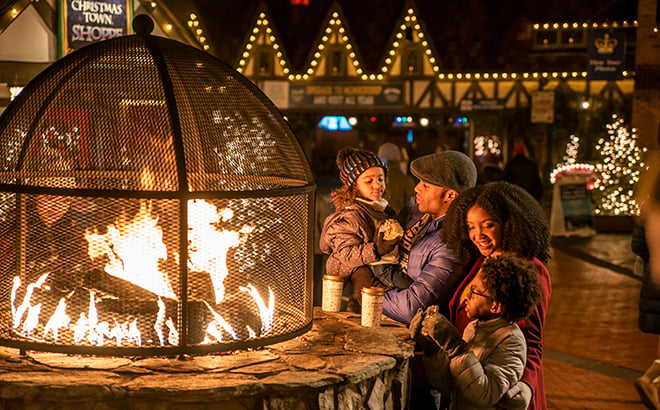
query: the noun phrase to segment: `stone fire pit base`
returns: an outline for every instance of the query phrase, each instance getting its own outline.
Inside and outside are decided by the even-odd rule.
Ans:
[[[358,315],[343,312],[329,314],[316,309],[313,330],[294,339],[257,350],[239,351],[227,354],[192,357],[187,360],[164,358],[128,359],[27,352],[26,356],[20,355],[18,349],[0,348],[0,409],[56,409],[60,410],[153,409],[260,409],[401,409],[407,405],[409,390],[408,360],[413,356],[413,346],[404,340],[408,332],[402,325],[384,318],[381,328],[362,328]]]

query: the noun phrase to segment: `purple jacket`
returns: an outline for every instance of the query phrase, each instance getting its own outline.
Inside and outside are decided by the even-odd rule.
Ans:
[[[414,282],[406,289],[391,289],[385,293],[383,308],[383,313],[387,316],[408,325],[419,308],[425,309],[433,304],[445,309],[441,313],[448,314],[447,308],[457,286],[466,274],[465,265],[460,262],[453,252],[445,243],[441,241],[440,233],[444,216],[431,222],[425,235],[413,245],[410,252],[407,273]],[[407,206],[410,211],[404,209],[401,216],[406,219],[404,226],[408,229],[422,216],[417,209],[416,201],[413,197]]]

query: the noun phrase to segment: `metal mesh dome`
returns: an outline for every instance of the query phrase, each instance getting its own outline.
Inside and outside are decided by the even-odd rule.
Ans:
[[[94,44],[66,56],[34,79],[0,117],[0,228],[2,260],[0,267],[0,344],[51,351],[122,355],[220,351],[264,344],[297,336],[311,327],[312,305],[311,252],[314,186],[311,170],[299,143],[280,113],[255,85],[227,65],[202,51],[168,39],[140,34]],[[43,209],[59,210],[60,219],[44,217]]]

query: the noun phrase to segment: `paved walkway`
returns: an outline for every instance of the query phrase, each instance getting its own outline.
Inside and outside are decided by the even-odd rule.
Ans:
[[[549,409],[646,409],[631,382],[640,376],[655,358],[659,336],[643,333],[637,329],[638,304],[640,280],[634,273],[635,257],[630,250],[630,235],[620,234],[600,234],[590,238],[553,238],[552,258],[547,265],[553,281],[553,293],[544,330],[544,364],[547,399]]]

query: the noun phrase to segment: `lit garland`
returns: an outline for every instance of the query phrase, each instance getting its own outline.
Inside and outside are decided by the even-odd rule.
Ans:
[[[248,61],[252,58],[252,53],[255,49],[255,45],[260,44],[271,46],[276,57],[276,62],[281,67],[283,75],[288,75],[290,72],[286,58],[285,58],[281,47],[267,17],[265,12],[261,11],[259,14],[257,21],[252,30],[247,43],[242,54],[237,71],[242,73],[245,69]],[[261,42],[257,42],[260,38]]]
[[[354,67],[356,75],[363,80],[374,80],[379,81],[384,79],[401,52],[400,42],[404,35],[404,31],[409,27],[413,29],[413,39],[422,45],[424,54],[431,66],[438,79],[445,81],[504,80],[537,80],[541,79],[554,80],[587,79],[588,71],[580,71],[564,72],[560,71],[544,72],[510,72],[452,73],[440,72],[439,60],[433,51],[429,38],[423,31],[423,27],[413,8],[408,8],[403,14],[399,21],[399,28],[380,68],[378,73],[365,73],[363,69],[358,55],[347,34],[347,28],[340,17],[339,9],[334,11],[323,30],[320,40],[310,62],[303,73],[292,73],[284,57],[283,49],[275,37],[270,26],[268,16],[264,11],[260,13],[257,23],[252,29],[248,42],[243,50],[237,71],[243,72],[250,58],[259,34],[265,27],[266,37],[271,41],[263,43],[272,45],[284,75],[291,81],[296,80],[309,80],[317,71],[326,49],[329,44],[341,44],[347,49],[350,60],[350,65]],[[585,27],[591,29],[614,27],[638,27],[637,22],[629,23],[625,21],[621,23],[552,23],[536,24],[532,27],[536,30],[542,30],[576,27]],[[198,22],[192,13],[191,18],[188,22],[189,27],[195,26],[196,34]],[[623,70],[622,74],[624,78],[631,78],[635,75],[634,71]],[[204,43],[204,49],[208,50],[208,45]]]
[[[585,29],[596,29],[619,28],[638,27],[638,22],[634,21],[631,23],[627,21],[620,22],[622,23],[617,22],[589,23],[579,23],[575,22],[571,23],[566,22],[562,23],[537,23],[533,25],[533,29],[536,31],[542,30],[543,31],[563,29],[576,29],[580,28]]]
[[[424,53],[434,72],[436,73],[440,71],[438,60],[435,56],[430,46],[429,42],[415,13],[415,11],[411,6],[407,11],[405,16],[400,20],[399,29],[385,59],[384,64],[381,68],[381,72],[384,74],[391,70],[393,64],[396,59],[397,51],[400,45],[400,42],[404,37],[405,30],[409,28],[413,30],[413,38],[415,42],[419,42],[424,48]],[[378,73],[379,79],[382,79],[383,75]],[[364,74],[362,79],[366,79]]]
[[[203,31],[199,25],[199,21],[194,13],[190,13],[189,16],[190,17],[187,23],[190,30],[196,37],[198,42],[201,44],[204,50],[208,50],[209,46],[206,42],[206,38],[203,33]]]
[[[566,152],[563,158],[563,162],[556,165],[554,170],[550,174],[550,181],[553,185],[561,174],[581,174],[590,177],[590,181],[588,181],[587,188],[592,189],[598,187],[598,180],[594,178],[595,176],[596,168],[593,164],[577,163],[577,156],[579,149],[579,138],[572,134],[566,148]]]
[[[341,44],[346,48],[351,64],[354,68],[357,75],[361,76],[363,80],[372,79],[383,79],[374,74],[369,75],[365,74],[360,63],[356,52],[349,38],[338,11],[333,11],[330,19],[325,27],[312,59],[304,74],[289,75],[289,80],[294,80],[307,79],[315,73],[323,56],[328,44]],[[333,43],[330,42],[333,37],[337,40]]]
[[[602,157],[602,163],[597,164],[597,170],[602,176],[601,184],[598,190],[593,191],[601,198],[597,198],[595,214],[612,215],[639,215],[639,207],[634,199],[633,192],[634,187],[637,182],[644,167],[642,157],[647,148],[637,147],[637,138],[635,130],[629,131],[624,125],[624,121],[616,115],[612,115],[613,122],[607,125],[608,137],[600,139],[596,146]]]

